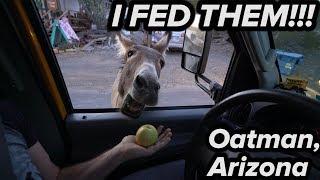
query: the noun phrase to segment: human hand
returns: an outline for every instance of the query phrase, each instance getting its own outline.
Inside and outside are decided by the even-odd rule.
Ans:
[[[169,143],[171,139],[172,133],[170,128],[168,128],[164,130],[164,126],[159,126],[157,129],[159,136],[158,141],[153,145],[149,147],[143,147],[137,144],[136,143],[136,139],[135,135],[129,135],[123,138],[121,142],[117,145],[119,148],[121,152],[123,152],[124,161],[125,161],[137,158],[149,156],[153,154],[165,146]]]

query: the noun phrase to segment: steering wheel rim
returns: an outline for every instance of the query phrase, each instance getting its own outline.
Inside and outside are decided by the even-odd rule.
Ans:
[[[205,165],[210,163],[211,157],[205,155],[211,150],[206,145],[208,144],[207,139],[209,132],[210,128],[208,127],[216,126],[222,123],[232,129],[236,128],[234,124],[226,122],[218,121],[217,118],[223,113],[227,110],[239,105],[243,104],[247,104],[255,102],[267,102],[280,104],[284,104],[290,107],[299,109],[299,111],[309,114],[310,113],[315,117],[320,117],[320,102],[304,96],[294,93],[282,90],[264,90],[259,89],[255,90],[249,90],[237,93],[229,97],[217,104],[206,114],[201,123],[193,138],[190,146],[186,160],[185,173],[185,179],[189,180],[196,179],[200,172],[200,174],[206,173],[208,169],[208,165]],[[306,121],[300,122],[306,127],[320,127],[320,122],[311,121],[307,119]]]

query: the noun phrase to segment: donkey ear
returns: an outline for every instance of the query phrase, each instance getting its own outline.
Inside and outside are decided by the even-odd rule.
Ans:
[[[127,50],[128,49],[135,44],[135,43],[126,37],[120,32],[117,32],[116,35],[117,43],[118,41],[119,54],[123,55]]]
[[[158,51],[162,54],[164,54],[167,48],[172,36],[172,32],[166,32],[166,33],[160,40],[160,41],[153,45],[153,48]]]

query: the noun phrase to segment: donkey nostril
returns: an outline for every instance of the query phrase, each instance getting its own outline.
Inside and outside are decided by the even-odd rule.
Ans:
[[[154,87],[156,91],[159,91],[160,87],[160,83],[159,85],[158,83],[154,85],[156,86]]]
[[[146,86],[146,82],[144,78],[141,76],[139,74],[136,78],[135,83],[136,84],[138,88],[144,88]]]

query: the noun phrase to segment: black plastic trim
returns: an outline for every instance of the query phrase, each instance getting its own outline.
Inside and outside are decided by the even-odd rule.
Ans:
[[[174,110],[191,109],[198,109],[207,108],[211,108],[214,106],[212,105],[200,105],[198,106],[177,106],[159,107],[147,107],[143,110],[146,111],[152,111],[169,110]],[[104,109],[74,109],[74,113],[105,113],[116,112],[120,112],[120,110],[116,108],[108,108]]]

